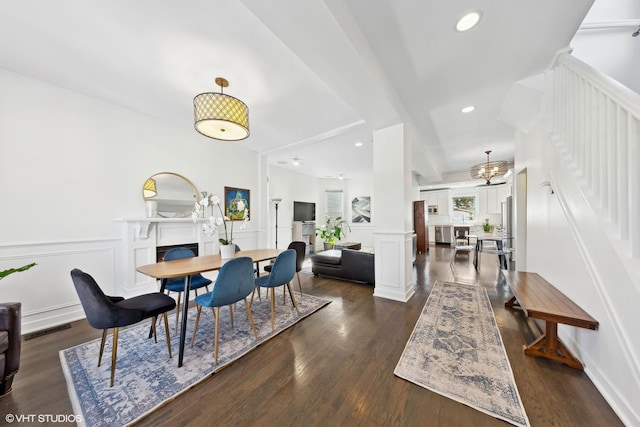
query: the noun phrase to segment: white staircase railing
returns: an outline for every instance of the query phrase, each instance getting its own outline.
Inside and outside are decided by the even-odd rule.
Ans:
[[[586,287],[591,293],[585,299],[597,312],[604,334],[594,337],[582,337],[574,341],[571,335],[565,334],[563,338],[585,348],[584,357],[599,346],[608,349],[593,358],[589,372],[590,377],[624,422],[640,426],[637,398],[640,381],[640,344],[636,325],[637,308],[640,303],[640,177],[640,95],[632,91],[564,52],[559,58],[556,66],[549,74],[545,109],[544,126],[550,137],[546,160],[543,153],[542,164],[547,167],[552,186],[556,192],[555,200],[562,211],[584,264],[580,266],[594,282]]]
[[[582,190],[589,196],[594,209],[600,213],[601,217],[613,225],[616,233],[629,257],[633,259],[640,259],[640,95],[568,54],[559,57],[555,73],[552,132],[561,143],[576,169]]]

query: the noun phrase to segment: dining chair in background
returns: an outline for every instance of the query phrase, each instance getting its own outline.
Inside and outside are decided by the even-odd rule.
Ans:
[[[460,244],[469,245],[470,243],[469,237],[470,231],[470,227],[468,226],[455,226],[453,227],[454,231],[454,236],[456,244],[456,245]]]
[[[475,250],[475,245],[465,244],[464,240],[460,242],[460,243],[456,240],[450,260],[450,267],[455,277],[455,269],[454,265],[455,263],[455,259],[458,253],[466,253],[470,262],[471,258]]]
[[[232,304],[244,300],[248,318],[256,341],[258,337],[251,310],[251,306],[247,301],[247,296],[253,292],[255,285],[255,279],[252,259],[248,257],[234,258],[226,262],[219,271],[212,291],[198,296],[194,299],[197,305],[197,313],[191,343],[191,347],[193,347],[202,309],[202,307],[211,307],[214,317],[214,358],[216,366],[218,361],[219,336],[220,324],[221,320],[220,315],[220,308],[224,306],[229,306],[231,317],[231,327],[233,327],[233,313]]]
[[[175,329],[177,333],[180,312],[181,296],[184,291],[184,277],[174,278],[166,279],[163,290],[167,291],[168,296],[172,292],[177,292],[178,294],[175,324]],[[164,261],[168,261],[196,257],[192,250],[185,247],[178,247],[168,250],[164,256]],[[198,274],[191,275],[190,289],[194,290],[197,296],[199,288],[205,287],[209,291],[208,285],[212,284],[212,281],[198,273]]]
[[[94,328],[103,330],[98,363],[100,367],[108,330],[113,328],[113,336],[110,387],[114,385],[119,328],[137,323],[146,319],[151,318],[154,339],[157,343],[156,330],[156,320],[158,315],[162,314],[164,319],[166,339],[169,358],[172,358],[167,312],[175,308],[176,304],[172,298],[160,292],[146,294],[126,299],[122,297],[113,297],[105,295],[92,276],[78,269],[72,269],[71,276],[89,324]]]
[[[288,249],[277,256],[271,268],[271,274],[262,276],[255,279],[255,286],[259,288],[263,287],[271,290],[271,318],[272,332],[275,328],[275,288],[281,286],[286,286],[288,290],[292,303],[295,308],[298,315],[299,315],[298,307],[291,289],[290,283],[296,273],[296,251],[293,249]],[[253,301],[253,293],[252,295],[251,302]]]
[[[299,273],[302,269],[305,257],[306,247],[306,243],[302,241],[294,241],[289,244],[288,249],[294,249],[296,252],[296,277],[298,282],[300,294],[301,299],[303,295],[301,283]],[[266,266],[264,268],[265,271],[270,272],[273,265],[274,264],[270,264]],[[286,291],[282,294],[286,299]]]

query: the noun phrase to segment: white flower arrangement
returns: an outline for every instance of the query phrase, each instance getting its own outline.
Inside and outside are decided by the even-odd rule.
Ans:
[[[200,216],[201,209],[204,212],[204,207],[211,206],[217,206],[220,213],[219,217],[210,216],[207,223],[203,224],[203,233],[208,236],[213,235],[217,230],[219,226],[224,225],[224,238],[219,238],[219,242],[223,245],[229,245],[233,244],[233,221],[223,213],[219,197],[212,195],[208,195],[207,192],[202,192],[203,196],[203,199],[196,203],[192,215],[193,220],[195,223]],[[249,213],[242,201],[238,203],[238,209],[244,211],[244,219],[240,228],[243,229],[245,228],[249,219]],[[230,232],[229,234],[226,221],[231,221]]]

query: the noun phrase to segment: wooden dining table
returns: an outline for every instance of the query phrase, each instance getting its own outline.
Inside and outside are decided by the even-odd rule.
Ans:
[[[136,267],[136,270],[141,273],[154,278],[162,280],[161,291],[164,291],[164,285],[167,279],[184,277],[184,303],[182,307],[182,317],[181,322],[178,367],[183,366],[183,361],[187,319],[191,275],[211,271],[219,270],[229,259],[224,259],[219,255],[208,255],[161,262]],[[272,249],[255,249],[251,250],[240,251],[235,253],[235,258],[242,257],[250,257],[256,264],[256,268],[259,268],[259,262],[265,261],[276,258],[284,250]]]

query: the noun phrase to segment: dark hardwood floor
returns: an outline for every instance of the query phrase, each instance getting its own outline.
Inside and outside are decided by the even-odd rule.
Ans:
[[[532,426],[622,426],[621,422],[584,373],[552,361],[527,357],[522,354],[522,345],[533,340],[538,334],[536,327],[519,312],[505,309],[503,303],[511,294],[499,275],[496,258],[484,255],[479,276],[464,254],[458,255],[453,273],[449,266],[450,248],[432,247],[429,255],[419,255],[414,272],[417,284],[415,295],[407,304],[373,297],[373,287],[301,274],[304,292],[333,300],[331,304],[287,330],[205,381],[154,412],[137,424],[145,426],[203,425],[232,426],[272,425],[277,426],[502,426],[508,424],[394,376],[393,372],[433,284],[438,280],[478,283],[487,289],[522,399]],[[5,414],[73,414],[58,354],[59,350],[99,337],[101,332],[92,329],[85,321],[73,322],[71,328],[23,342],[21,367],[14,383],[14,392],[0,400],[1,425]]]

